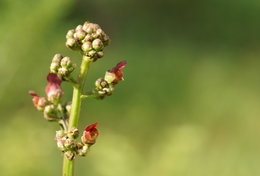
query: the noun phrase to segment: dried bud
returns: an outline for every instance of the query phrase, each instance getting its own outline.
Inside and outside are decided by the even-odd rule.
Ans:
[[[99,51],[99,50],[103,49],[103,44],[101,40],[97,38],[98,39],[96,39],[92,42],[92,46],[95,50]]]
[[[65,157],[66,156],[68,160],[73,160],[75,157],[76,156],[75,152],[70,151],[66,151],[65,153]]]
[[[113,68],[112,69],[107,71],[105,75],[105,78],[104,78],[110,85],[110,83],[115,84],[116,84],[121,80],[123,80],[123,74],[122,70],[125,66],[127,63],[126,61],[122,61],[120,62]]]
[[[84,144],[88,144],[91,145],[95,143],[96,141],[96,139],[99,133],[96,127],[98,124],[99,123],[96,123],[92,124],[86,127],[85,131],[83,133],[83,137],[82,135],[81,139]]]
[[[63,92],[60,86],[61,82],[62,82],[60,78],[58,77],[59,76],[53,73],[49,73],[47,77],[48,83],[45,89],[47,96],[47,98],[50,102],[57,103],[63,94]]]
[[[40,111],[42,111],[44,108],[46,104],[46,99],[44,97],[40,97],[33,91],[29,91],[28,94],[29,94],[34,97],[33,98],[32,100],[35,107]]]

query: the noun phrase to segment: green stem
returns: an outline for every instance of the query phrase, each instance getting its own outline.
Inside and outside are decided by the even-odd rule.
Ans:
[[[80,98],[83,91],[86,76],[88,71],[89,65],[90,61],[91,63],[91,58],[84,56],[83,55],[79,76],[78,85],[73,87],[73,88],[72,107],[70,116],[68,128],[70,129],[72,127],[77,127],[78,123],[79,116],[81,104],[81,98]],[[73,160],[68,160],[66,156],[64,154],[63,171],[63,176],[73,176],[73,167],[74,165]]]

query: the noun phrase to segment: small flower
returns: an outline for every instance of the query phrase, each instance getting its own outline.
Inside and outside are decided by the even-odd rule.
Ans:
[[[42,111],[44,108],[46,104],[46,99],[43,97],[39,97],[36,92],[32,91],[29,91],[28,94],[29,94],[34,97],[33,98],[32,100],[34,105],[38,110]]]
[[[99,133],[96,127],[98,125],[97,121],[96,123],[90,125],[86,127],[85,132],[84,130],[83,135],[81,139],[84,144],[89,144],[91,145],[95,143],[96,141],[96,139]]]
[[[58,77],[59,76],[53,73],[49,73],[47,76],[47,79],[48,83],[45,89],[45,91],[47,95],[47,99],[51,102],[56,102],[60,99],[63,94],[63,92],[60,86],[61,82],[62,82],[60,78]]]
[[[122,61],[120,62],[113,68],[112,69],[107,71],[105,75],[105,78],[104,79],[109,83],[116,84],[120,81],[123,80],[123,74],[122,70],[125,66],[127,63],[126,61]]]

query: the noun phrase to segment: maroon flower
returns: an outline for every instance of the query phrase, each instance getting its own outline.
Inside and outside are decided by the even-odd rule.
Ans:
[[[27,93],[33,96],[32,102],[33,101],[34,106],[39,110],[43,110],[46,104],[46,99],[43,97],[39,97],[36,92],[32,91],[30,91]]]
[[[117,84],[120,80],[123,80],[123,74],[122,70],[125,66],[127,63],[126,61],[122,61],[118,63],[115,67],[110,70],[107,71],[105,75],[105,80],[109,83]]]
[[[96,139],[99,133],[96,127],[98,125],[97,121],[96,123],[90,125],[86,127],[84,133],[83,131],[82,141],[85,144],[94,144],[96,141]]]
[[[45,89],[45,91],[47,95],[47,99],[52,102],[58,100],[59,100],[59,99],[63,94],[63,92],[60,86],[61,82],[62,82],[60,78],[58,77],[59,76],[53,73],[49,73],[47,76],[47,79],[48,83]]]

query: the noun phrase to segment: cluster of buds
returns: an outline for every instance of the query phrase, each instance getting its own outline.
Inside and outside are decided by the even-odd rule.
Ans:
[[[50,67],[50,72],[53,73],[60,75],[63,79],[64,79],[70,75],[74,70],[76,68],[76,64],[72,62],[70,58],[66,56],[67,57],[64,57],[60,54],[55,54],[52,60]]]
[[[79,25],[75,28],[77,29],[72,29],[67,32],[66,39],[66,46],[72,49],[80,49],[83,54],[83,55],[87,56],[91,58],[95,61],[98,59],[103,57],[104,53],[103,51],[104,47],[108,45],[110,39],[109,38],[104,32],[98,24],[91,23],[86,21],[83,25]]]
[[[63,94],[63,92],[60,86],[62,81],[57,74],[51,73],[50,72],[47,76],[47,79],[48,83],[45,88],[46,96],[46,97],[47,98],[38,96],[34,91],[30,91],[28,92],[33,98],[32,100],[34,105],[39,111],[43,111],[44,117],[46,119],[50,121],[54,121],[59,120],[64,117],[64,113],[66,112],[66,108],[64,107],[60,104],[60,100]]]
[[[96,80],[95,84],[95,88],[96,87],[94,91],[97,95],[97,97],[102,99],[103,98],[106,96],[107,96],[111,95],[114,90],[114,86],[118,83],[119,83],[119,81],[123,80],[123,74],[122,70],[125,66],[128,63],[125,61],[121,61],[113,68],[107,71],[104,77],[105,78],[100,78]]]
[[[66,132],[63,130],[56,131],[56,135],[55,139],[57,142],[57,146],[61,151],[65,153],[65,155],[69,160],[73,160],[74,159],[76,155],[83,156],[85,156],[89,150],[91,145],[95,144],[97,136],[99,135],[98,131],[96,127],[98,124],[99,123],[95,123],[86,127],[86,128],[81,137],[81,142],[77,142],[76,139],[78,138],[79,134],[79,130],[76,128],[72,128],[67,131],[69,132]]]

